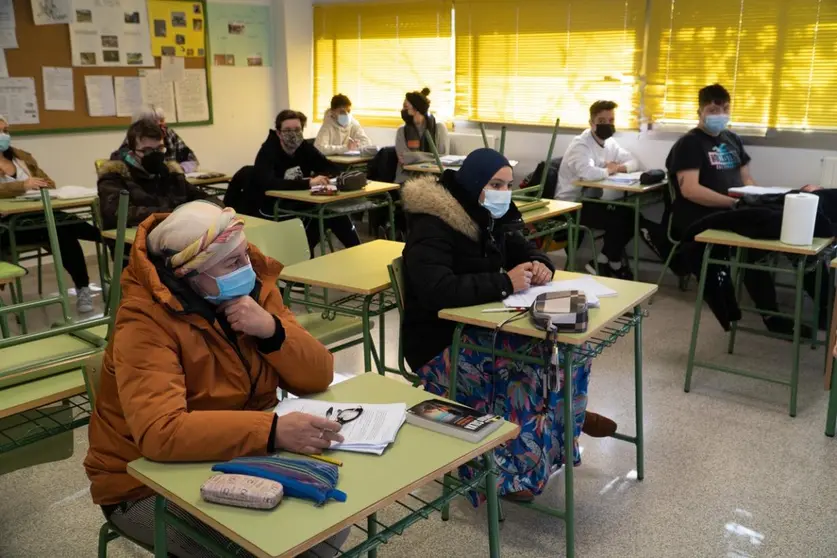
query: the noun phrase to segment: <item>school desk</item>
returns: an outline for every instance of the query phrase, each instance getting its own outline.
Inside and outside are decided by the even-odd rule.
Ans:
[[[306,219],[316,219],[319,227],[321,255],[325,255],[327,239],[325,227],[325,220],[383,207],[388,207],[391,237],[394,241],[395,228],[394,217],[394,206],[390,192],[399,189],[399,184],[369,181],[365,187],[355,191],[340,191],[334,195],[313,195],[310,190],[270,190],[265,192],[266,196],[276,198],[274,209],[274,219],[278,220],[283,217],[294,216]],[[298,203],[283,204],[283,201]]]
[[[213,551],[218,546],[166,511],[167,501],[172,502],[259,558],[296,557],[319,543],[366,518],[366,539],[358,545],[341,553],[341,558],[356,557],[366,554],[373,556],[376,548],[470,489],[486,487],[489,542],[488,556],[495,558],[500,556],[496,472],[491,450],[518,435],[519,426],[507,422],[480,442],[472,443],[407,424],[403,425],[395,441],[382,456],[345,452],[333,453],[343,462],[337,487],[348,495],[344,503],[331,501],[319,508],[307,500],[285,498],[277,508],[268,511],[231,507],[202,501],[199,487],[213,474],[210,463],[157,463],[142,458],[128,464],[128,473],[157,493],[155,512],[155,557],[166,557],[166,527],[182,532]],[[430,394],[393,379],[366,372],[332,387],[313,398],[328,401],[347,401],[365,403],[406,403],[408,407],[430,398]],[[416,494],[417,489],[439,482],[438,478],[464,464],[479,459],[483,464],[474,481],[459,482],[452,491],[430,501]],[[390,505],[400,518],[388,525],[378,520],[376,512]],[[438,526],[439,536],[456,536],[453,526]],[[228,550],[217,548],[219,556],[231,556]],[[475,555],[484,556],[485,549],[474,549]]]
[[[329,161],[340,168],[341,171],[347,171],[354,170],[366,172],[368,162],[375,158],[374,156],[366,155],[355,155],[335,154],[326,156]]]
[[[575,253],[577,242],[577,216],[582,207],[582,203],[550,199],[542,199],[538,200],[514,200],[515,204],[521,212],[522,218],[525,225],[531,225],[533,230],[525,235],[527,239],[544,238],[545,245],[551,240],[556,232],[567,230],[568,241],[567,246],[567,269],[571,271],[574,269]]]
[[[415,163],[402,166],[405,171],[423,173],[442,174],[443,170],[459,170],[462,165],[443,165],[443,169],[440,169],[437,163],[433,161],[425,161],[427,162]],[[509,160],[510,164],[512,168],[517,167],[518,161],[514,160]]]
[[[385,313],[397,306],[389,290],[391,285],[387,267],[396,258],[400,257],[404,248],[404,243],[387,240],[375,240],[370,242],[284,267],[279,278],[287,283],[284,293],[286,306],[295,303],[330,313],[361,317],[362,323],[365,370],[371,370],[371,358],[375,357],[378,370],[382,375],[385,370]],[[293,298],[291,287],[296,284],[333,289],[348,293],[345,297],[331,301],[326,297],[321,301]],[[371,336],[371,317],[379,316],[380,339],[379,356],[375,351]],[[337,351],[357,342],[350,342],[332,350]]]
[[[827,328],[828,334],[828,338],[825,357],[826,361],[826,371],[824,381],[825,389],[829,391],[829,399],[826,422],[825,435],[832,437],[835,435],[835,428],[837,425],[837,391],[833,377],[833,372],[835,361],[833,354],[837,340],[837,332],[834,331],[837,326],[837,304],[835,304],[834,280],[835,272],[837,269],[837,258],[833,258],[829,265],[829,271],[827,278],[831,287],[829,291],[830,298],[829,305],[831,309],[831,313]]]
[[[616,291],[616,297],[599,297],[600,307],[589,309],[587,330],[582,333],[558,333],[556,343],[561,358],[565,377],[572,377],[572,367],[594,358],[634,329],[635,419],[635,436],[617,433],[612,437],[636,445],[636,471],[638,480],[644,479],[644,446],[642,392],[642,327],[643,313],[640,306],[657,291],[656,285],[596,276],[596,281]],[[503,308],[502,301],[469,307],[443,309],[437,314],[440,318],[456,322],[450,353],[451,370],[449,399],[456,399],[459,350],[466,349],[492,355],[491,348],[464,343],[461,339],[465,326],[475,326],[493,330],[514,314],[503,312],[482,312],[487,309]],[[573,466],[565,467],[565,503],[563,509],[548,507],[533,503],[519,504],[559,518],[566,522],[566,557],[574,557],[574,493]],[[546,333],[534,326],[529,315],[503,325],[502,331],[531,338],[535,342],[546,339]],[[516,352],[494,350],[494,355],[540,366],[545,368],[552,354],[547,351],[544,359],[529,356],[529,345]],[[573,405],[564,405],[564,440],[573,440]],[[563,271],[557,271],[553,280],[557,281],[587,277],[583,274]],[[563,383],[563,401],[573,401],[572,381]],[[572,456],[572,450],[570,445],[567,455]]]
[[[219,175],[206,178],[194,177],[187,177],[186,179],[191,185],[195,186],[209,194],[214,196],[221,195],[225,193],[232,178],[231,176],[213,171],[205,170],[207,171],[196,171],[203,175],[211,175],[215,174]]]
[[[762,240],[749,238],[732,232],[709,229],[698,234],[694,240],[705,245],[695,306],[691,340],[688,356],[684,388],[689,393],[694,366],[784,385],[790,386],[789,414],[796,417],[800,347],[802,342],[801,333],[802,326],[803,278],[806,272],[815,269],[816,275],[816,291],[813,320],[811,324],[814,335],[810,342],[814,346],[821,343],[817,340],[820,287],[823,266],[820,261],[834,238],[815,238],[811,245],[801,246],[789,245],[777,240]],[[774,273],[790,273],[795,275],[795,300],[793,313],[776,312],[749,307],[741,306],[741,310],[765,315],[791,318],[794,323],[794,334],[790,337],[765,330],[741,326],[732,321],[727,352],[732,355],[738,330],[764,336],[792,341],[792,362],[790,379],[779,378],[705,361],[696,361],[695,355],[708,268],[709,264],[728,265],[731,269],[736,299],[741,302],[741,287],[744,270],[759,270]],[[753,250],[794,257],[792,270],[769,262],[748,263],[747,250]],[[726,259],[714,257],[710,254],[714,246],[735,249],[735,259]]]
[[[581,203],[598,203],[631,208],[634,213],[633,262],[633,275],[635,279],[639,279],[640,218],[642,207],[654,203],[660,199],[660,192],[667,182],[661,182],[649,185],[636,184],[624,184],[608,179],[598,181],[586,181],[582,180],[574,182],[574,186],[604,190],[617,191],[623,194],[622,198],[614,200],[607,200],[587,195],[582,191]]]

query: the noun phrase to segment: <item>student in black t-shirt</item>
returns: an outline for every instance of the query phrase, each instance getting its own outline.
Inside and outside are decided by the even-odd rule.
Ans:
[[[253,188],[262,195],[261,214],[272,219],[275,199],[264,197],[263,192],[270,190],[305,190],[317,185],[328,185],[328,175],[337,175],[338,169],[310,143],[304,140],[303,132],[307,119],[303,113],[291,110],[283,110],[277,116],[274,130],[270,130],[256,157],[253,176]],[[350,216],[346,215],[325,220],[325,224],[345,247],[352,247],[361,243]],[[320,240],[317,219],[303,219],[310,249],[313,255],[314,248]],[[284,207],[310,209],[310,204],[297,205],[292,202],[282,201]]]
[[[665,163],[670,176],[677,177],[674,183],[676,194],[672,206],[672,226],[674,237],[680,237],[696,221],[712,213],[733,209],[737,200],[727,195],[730,188],[755,184],[749,169],[750,159],[739,136],[728,129],[731,101],[728,91],[718,83],[702,88],[699,93],[699,124],[675,143]],[[745,270],[743,278],[744,284],[757,309],[778,312],[774,279],[767,271]],[[778,333],[793,334],[793,321],[788,318],[763,315],[763,321],[769,330]],[[692,270],[697,276],[700,272],[703,247],[697,250],[691,250],[688,256]],[[748,252],[751,261],[763,258],[766,253],[753,250]],[[716,247],[713,251],[713,257],[723,257],[728,251],[722,247]],[[803,336],[811,333],[803,330]]]

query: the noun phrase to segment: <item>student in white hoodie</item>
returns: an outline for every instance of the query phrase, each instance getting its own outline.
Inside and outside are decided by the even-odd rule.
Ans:
[[[612,101],[599,100],[590,106],[590,128],[572,140],[563,157],[558,176],[557,199],[575,201],[581,198],[583,188],[573,185],[578,180],[596,181],[602,180],[615,173],[634,172],[641,166],[631,153],[620,146],[612,137],[615,132],[615,111],[617,104]],[[625,258],[625,248],[634,236],[634,212],[632,208],[599,203],[586,203],[581,211],[581,224],[596,229],[603,229],[605,233],[599,257],[599,274],[626,279],[633,279]],[[600,195],[604,200],[621,198],[623,194],[619,191],[591,189],[588,197]],[[640,227],[647,230],[660,226],[641,217]],[[585,267],[590,274],[596,272],[592,261]]]
[[[332,97],[330,108],[324,115],[323,122],[315,140],[315,147],[325,155],[336,155],[357,150],[372,144],[370,140],[359,123],[351,116],[351,101],[346,95],[338,94]]]

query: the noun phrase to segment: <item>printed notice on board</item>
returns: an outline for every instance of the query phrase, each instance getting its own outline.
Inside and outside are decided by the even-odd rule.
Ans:
[[[71,13],[72,14],[71,0],[31,0],[33,16],[35,25],[66,24],[72,23]]]
[[[16,25],[14,8],[12,0],[0,0],[0,48],[5,49],[14,49],[18,48],[18,43],[16,35]]]
[[[74,99],[73,80],[72,68],[44,67],[42,69],[43,78],[44,104],[46,110],[69,111],[75,111]]]
[[[183,80],[174,84],[178,118],[180,122],[196,122],[205,121],[209,119],[206,79],[206,69],[187,69]]]
[[[89,115],[93,117],[112,116],[116,116],[116,107],[113,77],[109,75],[87,75],[85,78],[85,84]]]
[[[134,67],[154,66],[154,62],[151,51],[146,2],[142,0],[73,0],[73,22],[70,26],[70,38],[73,66],[111,66]]]
[[[173,84],[162,79],[162,72],[157,69],[152,70],[140,70],[140,76],[141,82],[143,103],[147,106],[153,106],[162,109],[166,117],[167,123],[173,123],[178,121]]]
[[[9,78],[0,80],[0,113],[6,116],[9,124],[40,124],[34,78]]]
[[[141,78],[137,77],[120,77],[118,76],[114,78],[114,84],[116,104],[116,112],[118,117],[134,117],[143,107],[143,100]]]

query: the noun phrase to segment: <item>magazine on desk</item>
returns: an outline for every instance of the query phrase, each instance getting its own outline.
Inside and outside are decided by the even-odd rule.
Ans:
[[[419,403],[407,410],[406,420],[409,424],[475,443],[483,439],[502,425],[501,416],[481,413],[472,408],[437,399],[432,399]]]

